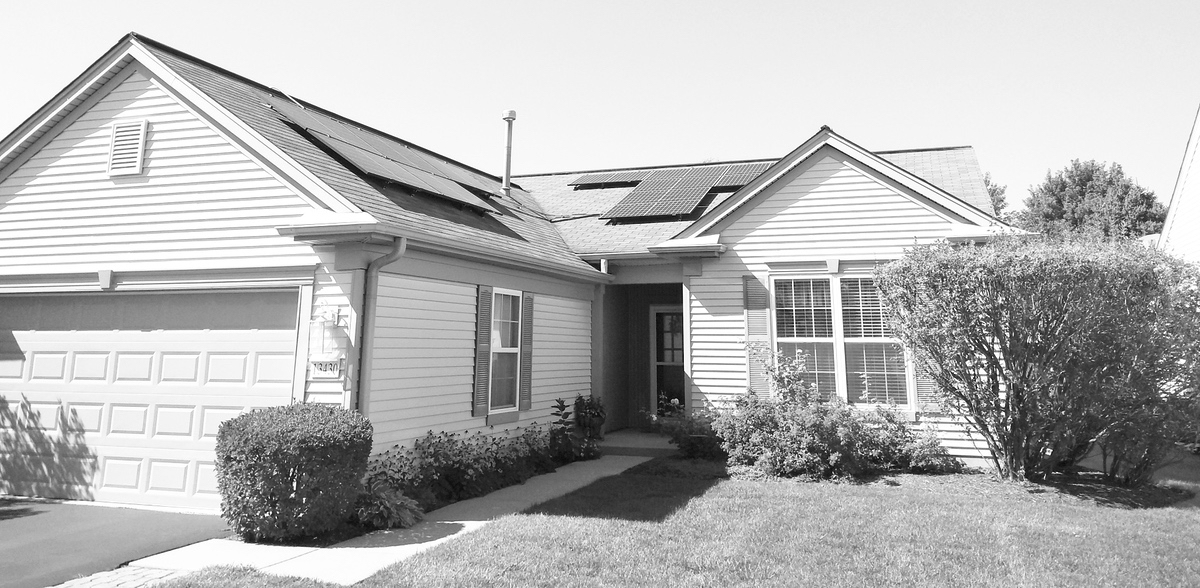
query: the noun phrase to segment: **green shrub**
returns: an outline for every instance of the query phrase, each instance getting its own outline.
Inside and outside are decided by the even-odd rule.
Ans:
[[[661,423],[661,430],[669,436],[670,442],[678,446],[682,457],[689,459],[700,459],[716,461],[728,459],[722,446],[722,442],[713,429],[713,420],[717,417],[717,413],[707,410],[699,410],[690,415],[673,419],[664,419]]]
[[[363,528],[374,529],[408,528],[423,519],[423,513],[417,501],[406,497],[398,491],[390,487],[380,478],[372,479],[357,498],[351,522]]]
[[[412,448],[394,447],[371,458],[367,473],[368,485],[381,485],[395,490],[416,501],[425,512],[459,501],[483,495],[504,487],[522,483],[535,475],[553,472],[557,466],[581,459],[592,459],[599,455],[594,441],[572,433],[570,411],[549,428],[534,426],[523,428],[520,432],[491,435],[476,434],[432,433],[415,441]]]
[[[779,357],[757,350],[766,371],[774,396],[767,399],[751,395],[737,402],[733,408],[719,412],[711,424],[728,456],[728,464],[738,470],[753,466],[767,476],[818,479],[850,477],[909,467],[916,437],[904,416],[891,407],[880,406],[870,410],[855,409],[838,398],[823,400],[806,378],[806,363],[803,358]]]
[[[249,541],[280,541],[321,535],[332,531],[348,519],[360,489],[372,443],[372,425],[363,415],[334,406],[317,404],[294,404],[250,412],[226,421],[219,427],[216,448],[216,472],[221,497],[222,515],[234,531]]]
[[[909,463],[908,468],[912,473],[933,474],[951,474],[964,472],[966,469],[963,463],[949,455],[941,444],[933,430],[927,429],[914,437],[906,449]]]

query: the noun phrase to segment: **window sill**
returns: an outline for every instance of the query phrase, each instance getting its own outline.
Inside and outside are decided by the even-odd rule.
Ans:
[[[515,410],[506,412],[489,414],[486,418],[486,425],[489,426],[507,424],[519,421],[519,412]]]

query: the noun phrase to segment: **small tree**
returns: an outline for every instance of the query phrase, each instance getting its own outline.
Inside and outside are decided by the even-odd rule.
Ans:
[[[1006,191],[1008,186],[996,183],[993,179],[990,172],[984,174],[983,179],[995,216],[1003,219],[1006,217],[1004,210],[1007,206]]]
[[[946,407],[966,418],[986,441],[998,472],[1007,479],[1040,479],[1057,467],[1080,460],[1094,441],[1118,457],[1106,460],[1107,474],[1134,484],[1145,480],[1171,444],[1194,406],[1200,320],[1195,271],[1178,260],[1131,242],[1008,237],[986,246],[953,247],[943,244],[917,248],[877,272],[876,280],[892,319],[894,333],[917,352],[918,360],[936,383]]]

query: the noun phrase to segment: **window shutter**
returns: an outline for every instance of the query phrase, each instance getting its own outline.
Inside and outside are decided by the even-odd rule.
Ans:
[[[521,340],[520,345],[518,411],[530,410],[532,406],[532,395],[531,382],[532,364],[534,295],[526,292],[522,298],[521,321]]]
[[[757,393],[768,393],[766,373],[762,362],[752,356],[756,353],[770,351],[769,306],[769,291],[754,275],[743,276],[743,300],[745,312],[747,352],[748,388]]]
[[[938,404],[936,383],[928,372],[928,371],[918,364],[915,372],[916,380],[917,403],[919,408],[923,408],[929,406],[935,410]]]
[[[476,417],[487,417],[489,406],[490,345],[492,330],[491,322],[492,318],[493,290],[491,286],[479,285],[478,290],[477,315],[477,330],[475,372],[475,382],[472,399],[472,415]]]
[[[108,176],[134,175],[141,174],[147,124],[146,120],[136,121],[112,124],[111,128],[112,132],[108,165]]]

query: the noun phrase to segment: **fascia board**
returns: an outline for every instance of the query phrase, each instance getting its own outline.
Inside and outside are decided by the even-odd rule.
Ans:
[[[160,78],[186,102],[202,112],[208,120],[235,137],[237,143],[248,146],[267,163],[269,168],[279,170],[284,182],[296,188],[299,192],[319,201],[326,207],[335,212],[362,212],[359,208],[318,178],[309,170],[297,162],[235,115],[227,110],[206,94],[190,84],[134,39],[130,43],[128,52]]]
[[[72,104],[83,103],[89,95],[105,83],[102,78],[128,65],[127,56],[123,48],[129,41],[122,40],[81,74],[0,142],[0,162],[8,159],[40,131],[47,131],[57,124],[55,118],[74,108]],[[5,166],[10,167],[15,159]]]
[[[649,252],[657,255],[671,257],[717,257],[726,250],[726,246],[719,242],[720,234],[714,234],[684,239],[672,239],[659,244],[648,247]]]
[[[1167,214],[1162,231],[1158,240],[1158,249],[1162,249],[1169,245],[1169,239],[1181,205],[1184,189],[1190,178],[1190,173],[1195,161],[1197,147],[1200,142],[1200,109],[1198,109],[1192,127],[1173,189],[1170,200],[1167,204]]]

